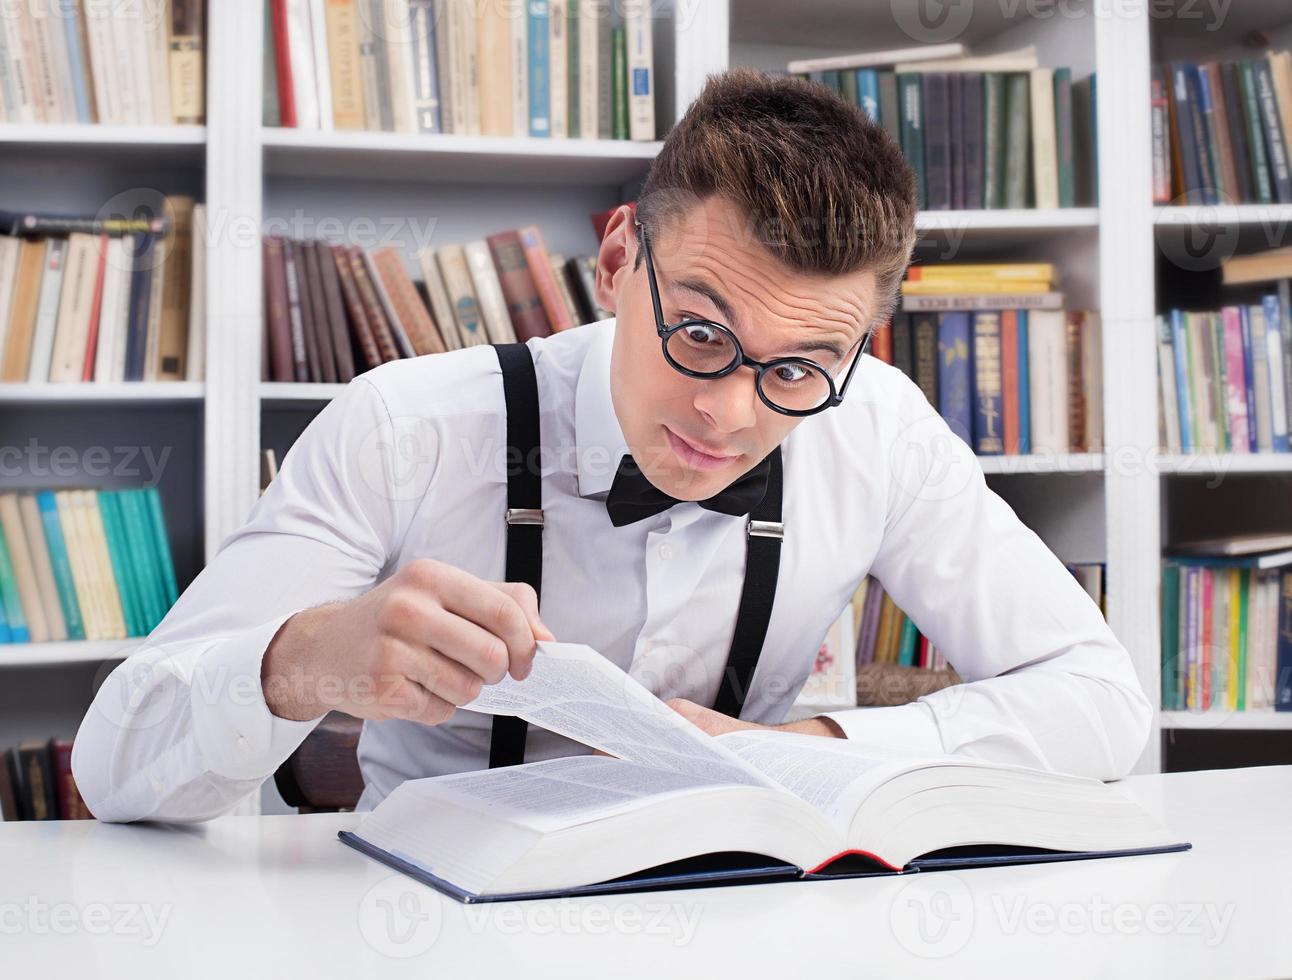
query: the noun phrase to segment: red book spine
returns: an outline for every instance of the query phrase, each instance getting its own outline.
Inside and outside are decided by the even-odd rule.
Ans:
[[[289,50],[287,15],[286,8],[287,0],[272,0],[273,41],[277,71],[280,123],[282,127],[297,127],[297,122],[292,72]]]
[[[553,273],[549,256],[538,227],[531,225],[518,230],[519,239],[536,289],[543,306],[550,329],[554,333],[574,326],[572,319],[561,295]]]
[[[355,281],[348,250],[344,245],[331,245],[331,250],[344,301],[363,357],[368,369],[378,366],[382,361],[373,329],[366,312]]]
[[[88,382],[93,380],[97,346],[97,341],[101,312],[101,305],[106,269],[106,261],[108,246],[108,236],[100,235],[98,246],[98,265],[86,345],[86,352],[81,381]]]
[[[876,329],[870,352],[874,356],[890,366],[893,362],[892,337],[892,326],[891,320]]]
[[[1000,343],[1002,366],[1002,394],[1004,450],[1005,454],[1018,454],[1020,450],[1020,399],[1022,395],[1019,387],[1018,336],[1017,310],[1005,310],[1001,312]]]
[[[486,240],[491,252],[512,324],[518,339],[523,342],[536,337],[549,336],[551,330],[517,232],[513,230],[488,236]]]

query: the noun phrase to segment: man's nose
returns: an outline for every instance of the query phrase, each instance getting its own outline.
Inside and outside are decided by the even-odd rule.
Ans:
[[[695,407],[715,430],[727,433],[739,431],[754,426],[756,419],[758,396],[756,386],[756,370],[743,365],[724,377],[697,381],[698,388],[694,402]]]

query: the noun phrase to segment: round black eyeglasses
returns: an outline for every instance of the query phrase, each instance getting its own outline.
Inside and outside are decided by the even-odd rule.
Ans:
[[[638,220],[635,224],[644,254],[657,329],[665,359],[674,369],[687,376],[699,379],[715,379],[731,374],[743,365],[756,370],[756,390],[763,403],[778,413],[796,417],[812,415],[841,403],[858,363],[866,352],[873,330],[868,330],[841,386],[836,390],[833,375],[822,366],[807,358],[789,357],[760,362],[746,356],[735,334],[726,326],[705,319],[688,318],[670,326],[665,323],[651,252],[644,227]]]

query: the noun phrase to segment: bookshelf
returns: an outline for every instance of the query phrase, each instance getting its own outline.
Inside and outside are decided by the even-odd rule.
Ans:
[[[299,131],[261,126],[262,24],[257,5],[209,4],[207,36],[207,124],[200,127],[0,126],[0,186],[29,206],[93,212],[114,196],[137,186],[195,194],[208,205],[206,380],[168,385],[0,386],[0,445],[27,435],[81,446],[123,438],[176,449],[161,481],[182,589],[245,517],[257,497],[260,447],[284,450],[341,386],[260,381],[261,230],[277,228],[309,236],[326,220],[341,238],[386,219],[385,243],[402,246],[409,264],[427,234],[448,243],[528,222],[540,223],[551,249],[584,254],[596,246],[587,215],[633,195],[659,144]],[[920,213],[921,248],[959,259],[1034,259],[1059,263],[1072,306],[1100,310],[1104,332],[1105,453],[983,458],[988,480],[1064,561],[1106,562],[1109,622],[1131,653],[1141,681],[1156,704],[1160,687],[1158,594],[1168,492],[1173,483],[1230,474],[1257,481],[1292,472],[1292,456],[1168,456],[1157,447],[1154,275],[1158,236],[1211,221],[1249,229],[1292,227],[1292,206],[1160,207],[1150,197],[1149,68],[1156,45],[1236,45],[1238,25],[1212,36],[1201,26],[1162,21],[1135,4],[1097,15],[1092,1],[1063,4],[1064,14],[1006,17],[1007,4],[960,5],[972,14],[957,36],[982,55],[1036,44],[1042,64],[1072,66],[1074,79],[1098,72],[1100,207]],[[684,109],[709,73],[737,65],[781,69],[792,58],[915,44],[905,5],[806,0],[791,7],[765,0],[661,4],[657,115],[663,128]],[[93,680],[124,649],[86,643],[0,650],[0,744],[52,733],[70,736],[92,695]],[[1196,722],[1177,713],[1159,713],[1139,771],[1160,769],[1164,732]],[[1251,4],[1235,22],[1272,25],[1284,14],[1273,2]],[[1225,716],[1223,726],[1289,728],[1285,716]]]

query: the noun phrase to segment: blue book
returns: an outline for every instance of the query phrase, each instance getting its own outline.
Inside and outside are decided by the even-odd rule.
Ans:
[[[417,131],[423,133],[443,133],[436,47],[436,26],[434,12],[434,0],[409,0],[409,10],[413,59],[414,102],[413,109]]]
[[[1190,375],[1187,359],[1188,355],[1183,312],[1174,308],[1170,313],[1173,352],[1176,377],[1177,405],[1180,424],[1182,453],[1191,453],[1194,449],[1192,414],[1190,408]]]
[[[1215,159],[1211,142],[1203,135],[1203,141],[1198,147],[1201,178],[1202,176],[1205,203],[1219,203],[1220,173],[1219,160]],[[1191,65],[1192,80],[1197,92],[1197,105],[1203,122],[1202,134],[1215,134],[1215,123],[1214,100],[1207,72],[1196,65]]]
[[[1021,309],[1017,311],[1017,333],[1019,404],[1019,451],[1022,455],[1031,453],[1030,411],[1030,380],[1028,330],[1028,312]]]
[[[56,15],[63,20],[77,123],[89,124],[94,121],[85,69],[87,59],[82,48],[82,38],[76,0],[57,0],[57,10]]]
[[[1004,453],[1003,424],[1003,385],[1000,343],[1001,315],[997,310],[974,313],[973,325],[974,405],[975,410],[974,437],[975,453],[982,455],[995,455]]]
[[[973,447],[972,428],[973,423],[971,334],[970,313],[961,311],[943,313],[939,318],[938,339],[939,373],[938,377],[939,411],[950,428],[969,445]]]
[[[1243,363],[1245,382],[1244,390],[1248,423],[1248,443],[1249,452],[1258,452],[1257,417],[1256,396],[1252,355],[1252,337],[1249,310],[1246,304],[1238,304],[1243,352]]]
[[[877,123],[881,122],[880,94],[879,89],[878,71],[874,69],[856,69],[856,76],[859,105],[871,120]]]
[[[0,602],[3,606],[5,619],[8,624],[11,642],[18,643],[30,642],[30,635],[18,590],[16,576],[2,527],[0,529]]]
[[[1281,310],[1277,295],[1267,294],[1262,299],[1269,364],[1272,446],[1274,452],[1287,452],[1289,448],[1289,438],[1287,422],[1287,407],[1288,389],[1287,380],[1284,376],[1284,361],[1282,349],[1281,320]]]
[[[14,642],[11,631],[5,616],[3,603],[0,601],[0,644],[9,643]]]
[[[45,490],[35,494],[41,516],[53,572],[66,625],[69,640],[85,639],[84,626],[75,589],[69,556],[58,513],[54,491]]]
[[[1274,706],[1276,711],[1292,711],[1292,570],[1281,572],[1279,592],[1278,633],[1276,660],[1276,673]]]
[[[549,25],[550,10],[547,0],[529,0],[527,25],[529,106],[530,110],[529,131],[532,137],[551,137],[550,96]]]
[[[124,381],[143,381],[145,374],[146,347],[152,277],[153,273],[154,235],[142,234],[134,237],[134,253],[131,257],[132,266],[129,291],[126,353],[124,368]]]

